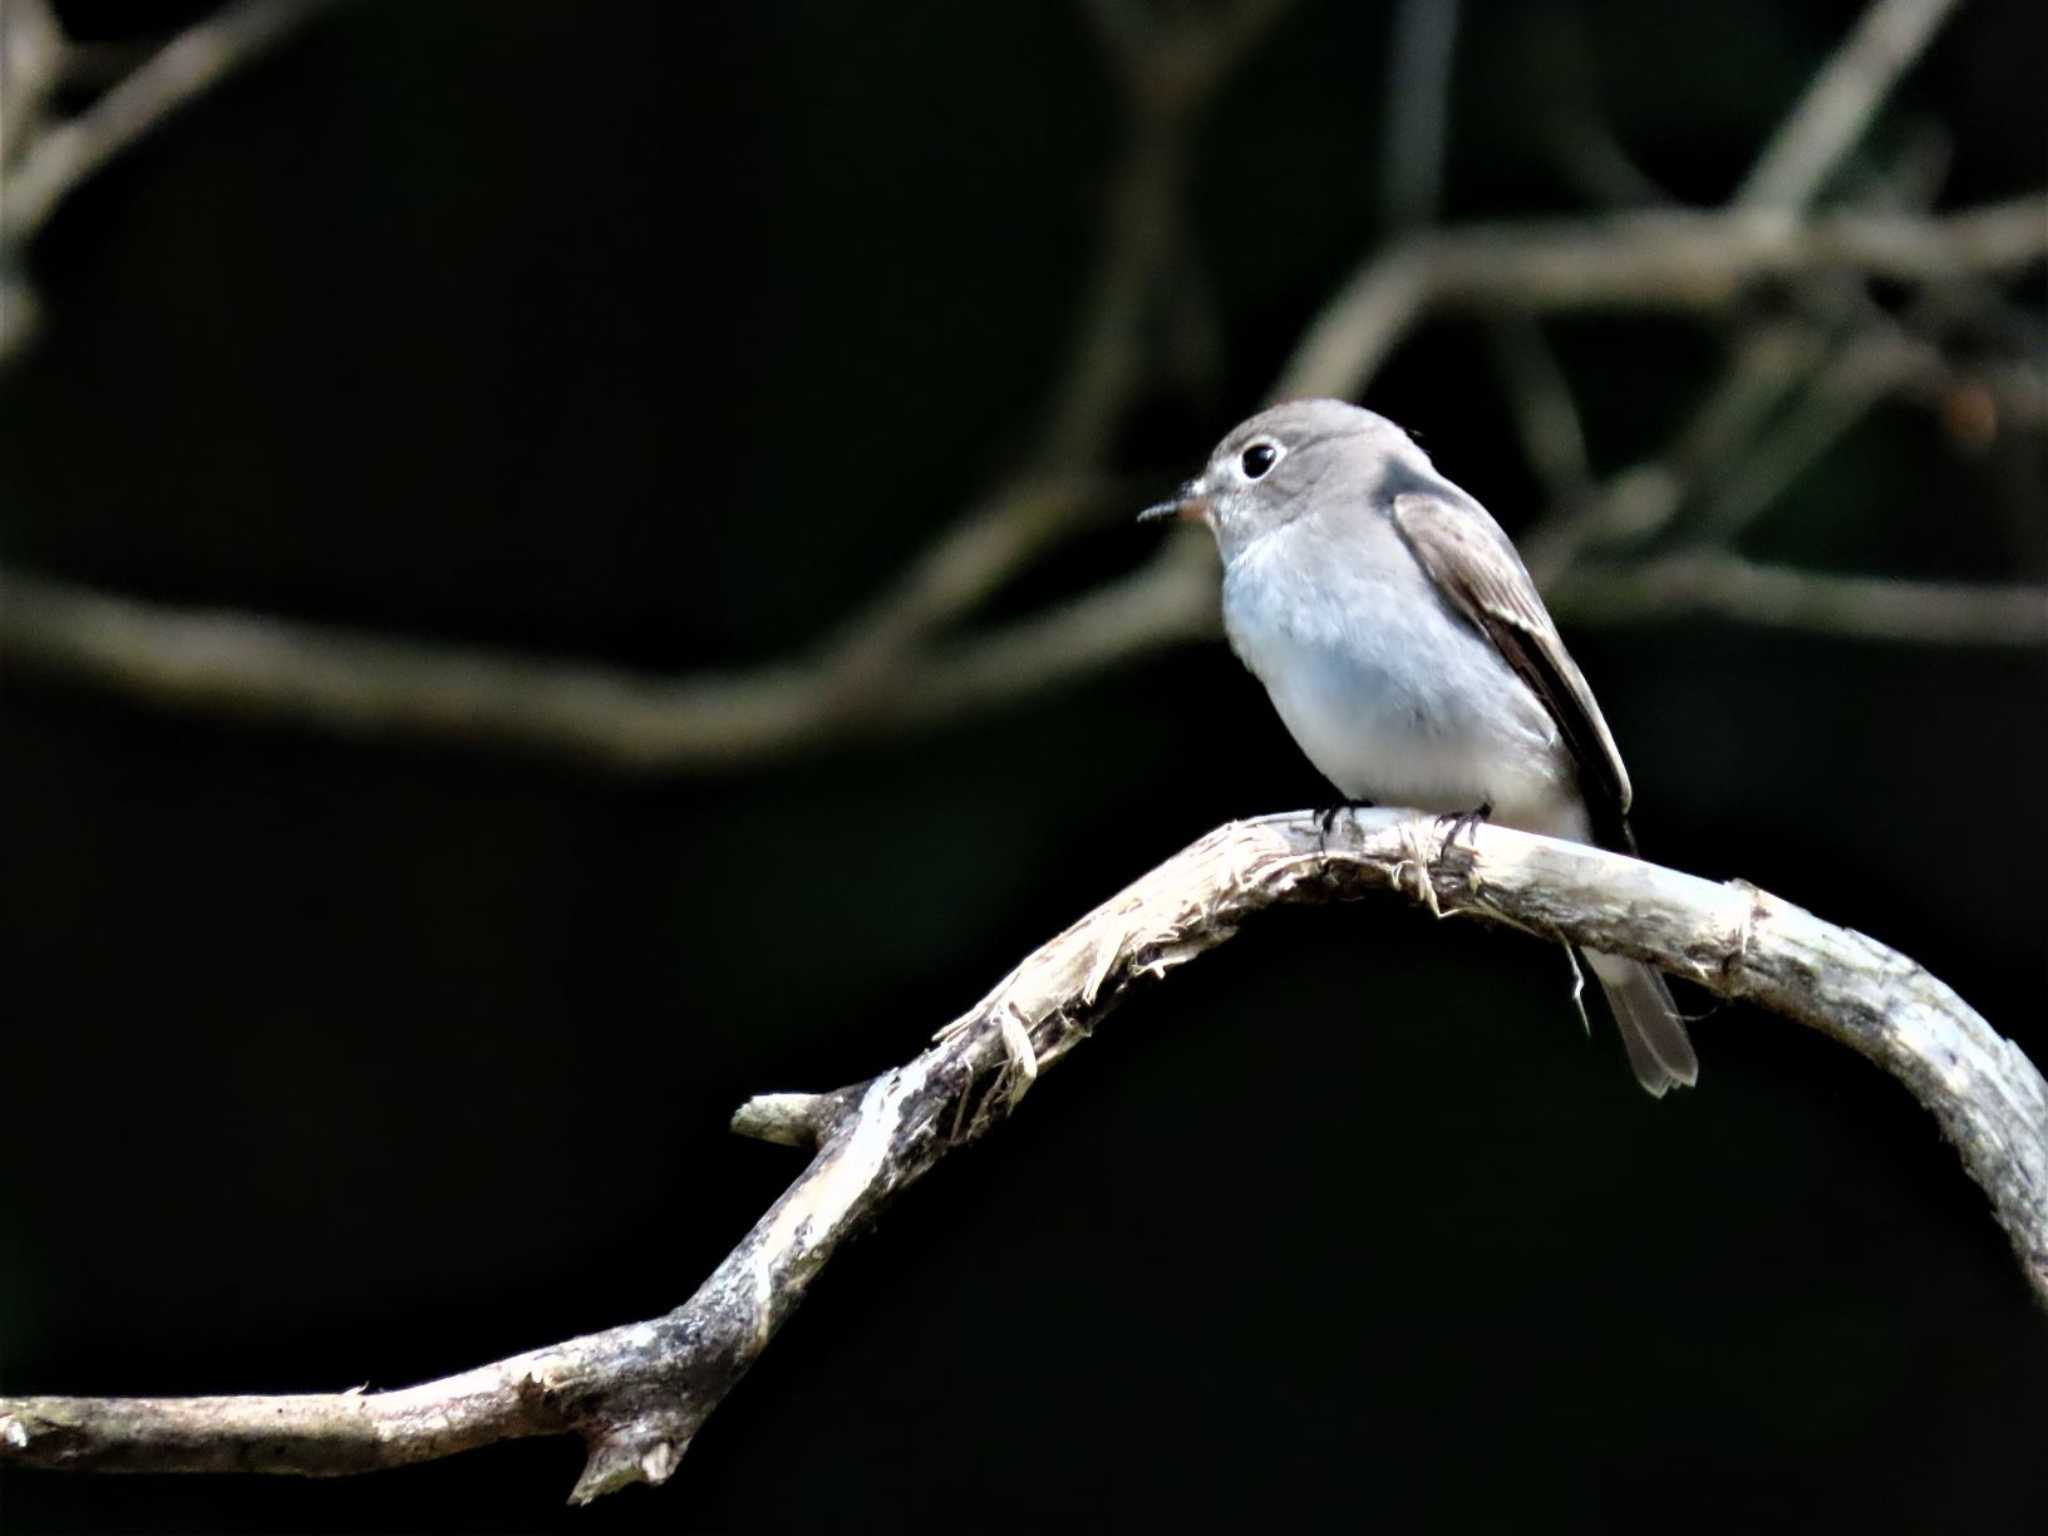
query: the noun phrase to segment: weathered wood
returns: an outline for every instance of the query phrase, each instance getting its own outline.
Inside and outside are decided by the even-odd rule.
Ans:
[[[601,1332],[399,1392],[174,1399],[0,1398],[0,1463],[106,1471],[247,1471],[331,1476],[417,1462],[510,1437],[578,1432],[590,1451],[574,1500],[671,1475],[698,1428],[757,1359],[842,1242],[949,1151],[985,1133],[1015,1110],[1042,1072],[1068,1055],[1135,985],[1156,981],[1233,936],[1246,917],[1275,906],[1339,901],[1395,890],[1424,907],[1644,959],[1730,999],[1749,999],[1847,1044],[1899,1079],[1936,1118],[2012,1242],[2028,1284],[2048,1304],[2048,1086],[2023,1054],[1914,961],[1741,882],[1720,884],[1584,846],[1482,826],[1447,851],[1437,820],[1395,810],[1352,811],[1328,834],[1305,812],[1222,826],[1149,873],[1033,953],[914,1059],[867,1082],[821,1095],[769,1094],[740,1107],[736,1131],[815,1148],[810,1164],[688,1301],[659,1320]]]

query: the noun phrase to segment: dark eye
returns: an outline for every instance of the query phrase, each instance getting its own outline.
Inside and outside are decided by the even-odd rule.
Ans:
[[[1273,466],[1279,456],[1278,450],[1270,443],[1260,442],[1245,449],[1240,460],[1242,470],[1246,478],[1255,480],[1264,476]]]

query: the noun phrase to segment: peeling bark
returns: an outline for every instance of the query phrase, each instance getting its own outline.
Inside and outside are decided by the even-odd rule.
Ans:
[[[1391,890],[1441,916],[1460,915],[1646,960],[1729,999],[1748,999],[1847,1044],[1901,1081],[1934,1116],[2009,1237],[2034,1296],[2048,1305],[2048,1087],[2030,1061],[1939,981],[1905,956],[1739,881],[1720,884],[1580,845],[1483,826],[1447,850],[1436,820],[1397,810],[1353,811],[1327,836],[1306,812],[1224,825],[1152,871],[1033,953],[916,1058],[865,1083],[822,1094],[771,1094],[747,1102],[733,1117],[736,1132],[815,1149],[810,1164],[690,1299],[665,1317],[568,1341],[435,1382],[393,1392],[168,1399],[0,1398],[0,1463],[97,1471],[242,1471],[330,1477],[413,1463],[516,1436],[580,1433],[590,1450],[573,1501],[672,1475],[695,1433],[775,1336],[841,1243],[949,1151],[986,1133],[1016,1109],[1043,1070],[1065,1058],[1135,985],[1158,980],[1234,935],[1246,917],[1275,906],[1351,900]]]

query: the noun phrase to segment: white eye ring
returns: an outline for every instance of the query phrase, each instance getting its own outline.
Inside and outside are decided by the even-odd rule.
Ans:
[[[1239,454],[1237,468],[1243,478],[1249,481],[1255,481],[1267,475],[1284,455],[1285,449],[1279,444],[1269,439],[1262,438],[1246,446]]]

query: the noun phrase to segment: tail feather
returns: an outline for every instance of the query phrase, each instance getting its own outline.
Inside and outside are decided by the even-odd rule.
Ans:
[[[1683,1022],[1662,975],[1641,962],[1589,951],[1585,955],[1604,991],[1639,1083],[1651,1096],[1660,1097],[1674,1085],[1694,1086],[1699,1065]]]

